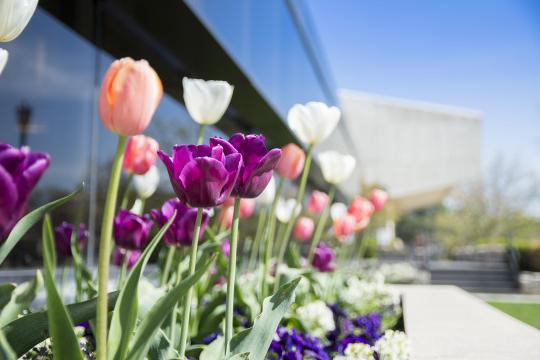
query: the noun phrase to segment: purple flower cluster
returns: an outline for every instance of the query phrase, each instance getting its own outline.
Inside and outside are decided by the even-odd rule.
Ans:
[[[279,327],[277,330],[267,355],[267,359],[300,360],[304,359],[323,360],[330,360],[329,356],[325,350],[323,345],[318,338],[310,335],[299,332],[295,329],[288,329],[284,327]]]
[[[381,315],[377,313],[370,314],[350,319],[345,311],[336,305],[329,306],[333,312],[336,329],[327,334],[327,339],[330,343],[326,347],[326,351],[333,353],[342,353],[350,343],[363,343],[373,346],[375,343],[383,334],[381,323]]]

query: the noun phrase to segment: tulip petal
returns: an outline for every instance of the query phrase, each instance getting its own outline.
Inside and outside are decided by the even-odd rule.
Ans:
[[[223,164],[215,159],[208,157],[201,157],[194,159],[185,166],[181,171],[179,178],[185,190],[189,195],[190,205],[194,207],[212,207],[216,205],[216,201],[220,196],[228,177],[228,173]]]
[[[234,87],[224,81],[206,81],[199,79],[195,79],[183,78],[182,82],[184,91],[183,95],[185,104],[188,111],[192,118],[199,124],[212,125],[219,121],[229,105],[233,92]]]
[[[3,231],[10,227],[9,224],[13,216],[13,212],[18,202],[18,192],[15,184],[10,174],[0,165],[0,240],[3,236]]]
[[[238,151],[231,143],[221,138],[217,137],[212,137],[209,142],[212,147],[216,146],[218,145],[222,147],[225,155],[234,154],[232,153],[237,153]]]

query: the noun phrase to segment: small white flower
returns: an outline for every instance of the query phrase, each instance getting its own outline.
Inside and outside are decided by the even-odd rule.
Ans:
[[[7,50],[0,48],[0,75],[1,75],[6,64],[8,60],[9,54]]]
[[[348,208],[346,204],[339,202],[335,202],[337,203],[332,204],[330,210],[330,212],[332,220],[343,217],[348,212]]]
[[[260,204],[264,206],[268,206],[271,205],[275,197],[276,189],[275,181],[273,176],[265,189],[256,199]]]
[[[349,178],[355,168],[356,160],[353,156],[344,154],[331,150],[319,154],[318,159],[324,179],[331,184],[339,184]]]
[[[339,355],[333,358],[335,360],[374,360],[374,349],[367,344],[359,343],[350,343],[344,351],[344,355]]]
[[[296,216],[300,213],[301,209],[301,205],[297,204],[296,200],[292,198],[286,200],[279,198],[276,207],[276,216],[278,220],[282,223],[286,223],[290,220],[293,215]]]
[[[333,314],[330,308],[321,300],[318,300],[300,307],[296,311],[298,317],[308,332],[309,333],[317,337],[324,337],[326,333],[335,329],[335,326]]]
[[[406,360],[410,359],[411,346],[410,341],[405,333],[400,331],[387,330],[382,338],[377,341],[374,346],[375,351],[377,351],[379,355],[379,360]]]
[[[288,111],[288,124],[291,129],[300,140],[306,144],[317,144],[325,140],[333,131],[340,120],[341,112],[337,107],[333,106],[329,107],[325,104],[320,102],[310,102],[304,105],[296,104]]]
[[[213,80],[207,81],[199,79],[192,79],[184,77],[182,82],[184,94],[183,94],[185,105],[190,115],[195,122],[204,125],[212,125],[218,122],[221,118],[229,105],[233,93],[234,87],[225,81],[217,81]]]
[[[152,165],[150,169],[143,175],[134,175],[133,180],[134,187],[138,195],[142,199],[146,199],[150,197],[154,194],[158,187],[160,178],[159,176],[159,172],[156,166]]]
[[[14,40],[24,29],[27,25],[35,11],[38,1],[36,0],[0,0],[0,42],[6,42]]]

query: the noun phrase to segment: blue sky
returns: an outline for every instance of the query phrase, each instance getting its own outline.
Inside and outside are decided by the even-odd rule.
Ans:
[[[518,159],[523,166],[540,174],[540,0],[370,0],[309,0],[309,4],[320,39],[338,87],[355,89],[385,95],[470,108],[481,111],[483,115],[482,157],[485,167],[495,156],[502,155],[509,159]]]

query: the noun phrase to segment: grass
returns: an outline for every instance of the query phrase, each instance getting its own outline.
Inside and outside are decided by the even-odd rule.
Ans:
[[[490,301],[489,304],[519,320],[520,320],[536,328],[540,329],[540,303],[519,303],[497,302]]]

